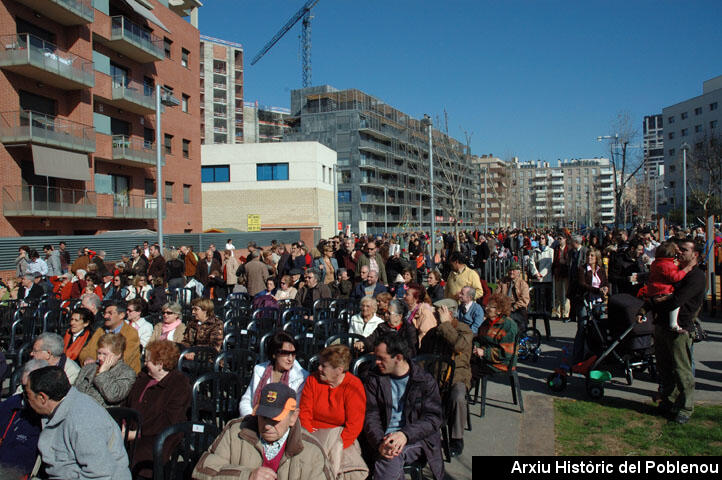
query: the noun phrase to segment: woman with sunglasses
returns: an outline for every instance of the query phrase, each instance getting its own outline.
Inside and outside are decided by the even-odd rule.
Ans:
[[[260,398],[260,392],[267,383],[283,383],[296,391],[297,402],[300,402],[301,395],[308,373],[296,360],[296,343],[293,337],[286,332],[280,331],[275,333],[268,343],[267,356],[268,360],[254,367],[253,375],[250,383],[240,402],[240,417],[250,415]]]
[[[285,275],[281,277],[279,288],[276,291],[274,298],[278,301],[290,299],[295,299],[297,293],[297,289],[293,285],[292,279],[290,275]]]
[[[155,325],[149,343],[156,340],[168,340],[179,343],[183,340],[186,327],[181,318],[182,307],[177,302],[171,302],[163,305],[161,310],[162,314],[162,321]]]

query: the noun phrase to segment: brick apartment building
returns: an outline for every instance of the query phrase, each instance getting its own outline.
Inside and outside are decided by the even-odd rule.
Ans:
[[[198,0],[147,0],[3,0],[0,9],[0,137],[0,236],[93,234],[105,230],[157,228],[155,84],[165,86],[182,104],[176,107],[165,107],[162,117],[164,212],[164,230],[169,233],[197,232],[201,231],[200,110],[198,86],[200,42],[197,22]]]

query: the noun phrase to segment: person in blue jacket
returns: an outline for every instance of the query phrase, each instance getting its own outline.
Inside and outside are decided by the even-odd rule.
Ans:
[[[0,404],[0,466],[13,469],[21,475],[28,475],[32,472],[38,456],[38,441],[41,430],[41,418],[27,403],[24,398],[24,394],[20,393],[11,396]],[[48,365],[46,360],[34,359],[27,362],[23,367],[21,382],[25,386],[30,372]]]

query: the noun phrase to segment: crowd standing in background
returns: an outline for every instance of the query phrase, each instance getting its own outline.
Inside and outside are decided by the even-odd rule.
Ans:
[[[316,349],[301,357],[304,336],[275,327],[256,333],[268,336],[238,400],[237,420],[230,421],[196,466],[194,478],[206,479],[241,474],[255,478],[380,478],[397,478],[410,463],[424,458],[436,479],[444,478],[440,428],[448,428],[450,457],[463,453],[469,391],[480,378],[512,369],[518,335],[527,328],[530,309],[542,309],[557,321],[579,323],[573,354],[575,362],[587,358],[584,331],[589,307],[619,292],[644,298],[642,313],[654,313],[657,364],[660,376],[659,411],[680,423],[688,421],[693,411],[694,382],[691,335],[704,298],[704,268],[720,268],[704,264],[704,230],[671,228],[666,239],[650,227],[614,231],[602,226],[583,232],[546,228],[451,232],[347,236],[342,234],[309,246],[302,241],[259,246],[250,241],[243,252],[230,238],[222,251],[213,244],[198,253],[189,245],[165,247],[147,242],[134,247],[116,263],[85,246],[72,259],[64,242],[38,251],[23,245],[17,253],[15,275],[0,284],[0,306],[28,309],[49,297],[69,313],[62,331],[44,333],[33,340],[30,361],[23,368],[18,393],[0,405],[0,463],[26,475],[39,469],[49,478],[115,478],[150,477],[154,441],[165,428],[188,420],[192,383],[176,365],[202,361],[191,347],[208,348],[214,356],[228,353],[228,299],[245,298],[250,311],[301,309],[305,335],[318,339],[322,326],[313,315],[320,299],[343,301],[349,308],[344,328],[351,340]],[[113,406],[126,406],[144,413],[138,445],[132,462],[124,452],[120,429],[104,409]],[[441,382],[414,360],[426,356],[453,360],[454,372]],[[354,360],[373,353],[363,372],[354,371]]]

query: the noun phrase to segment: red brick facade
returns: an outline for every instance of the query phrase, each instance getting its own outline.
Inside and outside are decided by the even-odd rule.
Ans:
[[[95,151],[88,154],[89,182],[34,175],[31,144],[3,139],[0,145],[0,207],[4,215],[0,218],[0,237],[36,234],[89,234],[105,230],[156,228],[155,216],[147,214],[154,206],[155,186],[150,194],[146,193],[147,179],[156,179],[154,156],[146,162],[114,160],[114,142],[111,135],[100,133],[94,122],[94,112],[127,123],[130,141],[143,145],[145,129],[155,129],[156,119],[152,110],[140,113],[121,108],[113,100],[113,83],[109,74],[96,70],[97,64],[92,69],[95,86],[75,89],[57,88],[28,72],[11,71],[6,65],[0,65],[0,137],[13,117],[9,112],[20,112],[20,91],[54,102],[56,121],[67,120],[90,127],[95,127]],[[199,31],[157,0],[148,0],[154,7],[152,12],[169,31],[144,18],[121,2],[110,2],[110,16],[93,8],[94,22],[81,25],[64,25],[49,12],[37,12],[15,0],[2,0],[0,7],[0,59],[12,48],[16,33],[23,33],[23,27],[29,24],[38,29],[28,33],[51,38],[58,52],[45,50],[45,58],[68,53],[93,62],[93,52],[109,58],[110,62],[127,70],[128,85],[142,86],[149,81],[172,88],[178,101],[187,96],[187,113],[182,106],[165,108],[162,118],[161,146],[165,149],[164,134],[172,135],[170,152],[164,154],[163,183],[172,182],[172,200],[165,203],[164,233],[201,232],[201,214],[199,58]],[[170,40],[170,57],[148,62],[135,60],[115,46],[110,47],[112,16],[121,15],[161,40]],[[22,197],[16,192],[38,192],[29,185],[46,187],[46,179],[55,192],[63,191],[63,199],[72,188],[72,198],[86,191],[90,207],[87,213],[70,216],[58,210],[73,210],[73,200],[55,207],[50,214],[10,208],[6,199]],[[128,188],[109,194],[96,193],[95,174],[127,177]],[[119,215],[114,206],[134,203],[145,207],[144,214]],[[183,51],[187,53],[186,66],[182,66]],[[184,143],[189,147],[185,155]]]

